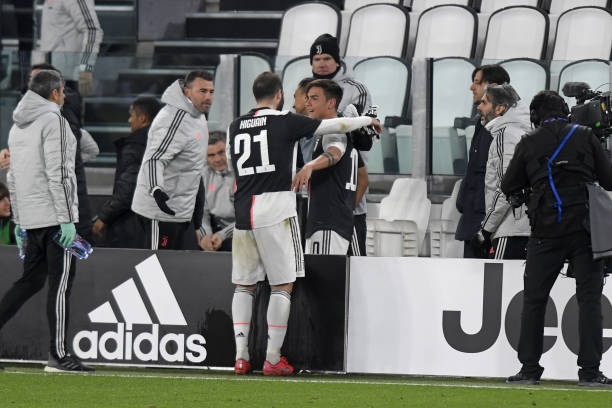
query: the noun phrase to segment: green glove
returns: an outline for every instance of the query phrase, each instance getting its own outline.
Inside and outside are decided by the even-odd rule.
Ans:
[[[71,246],[76,236],[76,229],[74,223],[64,223],[60,224],[61,234],[59,241],[61,245],[65,248]]]
[[[21,235],[20,235],[22,230],[20,226],[21,225],[15,225],[14,231],[15,239],[17,245],[19,249],[22,249],[23,243]]]

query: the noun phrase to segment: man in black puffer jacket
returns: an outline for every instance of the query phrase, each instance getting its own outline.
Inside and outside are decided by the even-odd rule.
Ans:
[[[147,143],[147,135],[151,122],[161,108],[161,104],[157,99],[150,97],[140,97],[133,102],[129,110],[130,115],[128,120],[132,133],[127,137],[118,139],[115,143],[117,154],[117,163],[113,188],[113,195],[101,208],[93,225],[93,232],[96,237],[102,238],[102,231],[106,226],[105,246],[127,248],[143,248],[143,239],[144,233],[135,213],[130,209],[139,170]]]
[[[607,190],[612,190],[612,166],[600,142],[590,128],[568,123],[569,110],[563,99],[555,91],[541,91],[533,99],[530,106],[531,122],[537,127],[518,143],[501,184],[503,193],[518,204],[525,196],[522,191],[530,191],[527,202],[531,233],[527,246],[527,255],[524,276],[523,310],[521,316],[521,329],[518,347],[518,357],[523,366],[519,373],[508,378],[507,383],[524,384],[537,384],[544,370],[539,363],[543,351],[545,315],[549,294],[566,259],[576,281],[576,297],[579,309],[578,324],[579,349],[577,362],[580,386],[612,386],[612,381],[599,371],[603,350],[602,295],[604,277],[602,261],[593,261],[589,223],[587,184],[596,181]]]

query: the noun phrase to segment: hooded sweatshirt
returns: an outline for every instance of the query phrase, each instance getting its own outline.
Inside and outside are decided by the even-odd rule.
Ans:
[[[155,117],[149,130],[147,145],[138,176],[132,206],[133,211],[147,218],[167,222],[187,222],[192,219],[202,171],[204,167],[209,134],[206,118],[183,93],[182,81],[177,80],[166,89],[162,96],[161,101],[166,104]],[[166,203],[176,214],[174,216],[164,213],[157,205],[151,193],[154,187],[160,187],[170,197]]]
[[[11,154],[11,167],[7,177],[11,198],[14,222],[24,229],[30,229],[54,226],[61,223],[78,222],[78,203],[75,171],[75,155],[77,142],[65,118],[60,114],[60,106],[28,90],[13,112],[14,124],[9,133],[8,143]]]
[[[531,130],[531,126],[528,105],[520,99],[515,106],[508,109],[505,114],[490,121],[484,126],[491,133],[492,141],[489,150],[485,178],[485,197],[486,213],[482,225],[483,229],[492,233],[492,238],[496,238],[508,236],[530,236],[530,228],[525,205],[513,210],[501,190],[500,185],[516,146],[523,136]]]

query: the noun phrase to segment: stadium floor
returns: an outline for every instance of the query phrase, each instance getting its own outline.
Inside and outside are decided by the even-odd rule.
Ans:
[[[132,368],[98,367],[95,374],[45,374],[41,365],[36,364],[5,365],[4,372],[0,371],[0,407],[30,407],[34,406],[55,407],[203,407],[247,406],[344,407],[470,407],[583,407],[609,407],[612,389],[578,387],[575,382],[545,380],[538,386],[513,386],[505,384],[502,379],[469,378],[319,374],[300,374],[285,378],[264,377],[258,372],[248,376],[236,376],[230,371],[206,371],[148,368],[136,369]]]

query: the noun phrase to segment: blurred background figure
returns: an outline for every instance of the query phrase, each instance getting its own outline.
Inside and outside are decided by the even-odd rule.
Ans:
[[[93,70],[102,40],[103,34],[95,9],[94,0],[45,0],[42,11],[40,34],[40,49],[42,56],[38,54],[34,58],[42,58],[53,65],[62,72],[67,82],[68,87],[78,90],[81,96],[88,96],[93,90]],[[72,87],[71,81],[78,83],[77,87]],[[44,62],[41,60],[33,62]]]
[[[16,243],[14,233],[14,225],[11,220],[11,209],[9,193],[8,189],[4,183],[0,182],[0,245],[7,245]]]

